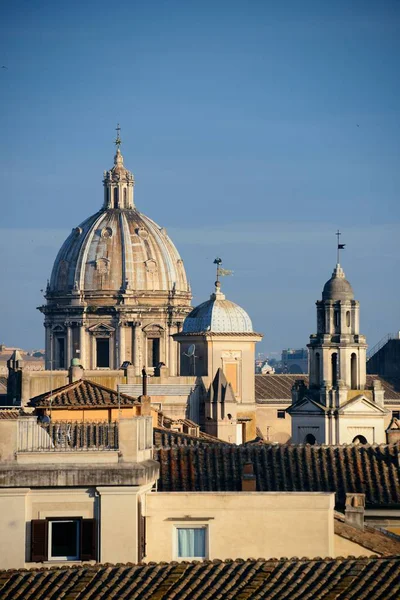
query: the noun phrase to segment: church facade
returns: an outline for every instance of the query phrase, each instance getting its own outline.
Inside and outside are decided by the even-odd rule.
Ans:
[[[85,369],[119,369],[123,363],[133,363],[137,376],[144,365],[151,371],[161,363],[167,365],[171,375],[178,375],[178,345],[172,335],[180,331],[185,316],[190,312],[191,292],[182,259],[166,231],[152,220],[138,211],[134,202],[134,175],[125,167],[120,148],[119,132],[116,142],[117,148],[112,169],[103,173],[104,198],[102,208],[74,228],[58,253],[46,291],[46,305],[39,307],[45,318],[46,337],[45,341],[46,369],[58,370],[69,368],[72,359],[77,359]]]

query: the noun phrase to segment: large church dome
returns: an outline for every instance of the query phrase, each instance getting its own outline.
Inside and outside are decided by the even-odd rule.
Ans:
[[[181,257],[165,230],[148,217],[138,211],[134,202],[134,176],[126,167],[119,147],[121,143],[118,126],[117,147],[113,167],[103,174],[104,197],[102,208],[73,229],[58,253],[45,294],[46,304],[38,308],[45,316],[46,344],[46,368],[65,369],[69,367],[72,359],[78,360],[85,369],[120,369],[122,365],[133,365],[135,375],[139,375],[142,368],[157,369],[162,362],[167,366],[171,375],[177,375],[178,368],[177,353],[178,347],[172,336],[180,330],[185,317],[191,311],[191,293]]]
[[[134,177],[124,166],[122,154],[118,148],[113,168],[104,174],[105,195],[103,208],[74,228],[58,253],[51,275],[49,293],[62,294],[77,290],[84,292],[118,291],[149,292],[190,292],[182,259],[165,230],[135,208],[133,200]]]

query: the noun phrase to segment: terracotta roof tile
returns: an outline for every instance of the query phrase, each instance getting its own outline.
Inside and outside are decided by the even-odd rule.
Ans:
[[[169,448],[155,448],[155,458],[160,464],[160,477],[157,488],[161,491],[241,491],[242,467],[247,460],[253,462],[258,491],[307,491],[336,492],[336,505],[338,509],[344,507],[346,493],[365,493],[367,507],[376,506],[400,507],[399,444],[385,445],[314,446],[304,445],[272,445],[260,443],[239,446],[223,444],[203,444],[196,446],[176,446]]]
[[[264,600],[273,598],[286,600],[398,600],[400,593],[400,556],[361,558],[267,560],[261,559],[191,562],[154,563],[133,565],[100,565],[40,570],[12,570],[0,572],[0,596],[5,599],[38,600],[65,598],[69,600],[115,600],[121,598],[143,600],[203,600],[253,599]]]
[[[156,427],[153,430],[153,434],[154,446],[159,448],[164,447],[168,448],[178,446],[196,446],[204,444],[223,444],[227,443],[219,439],[203,432],[199,432],[199,437],[194,436],[180,432],[175,431],[168,428]]]
[[[56,389],[51,392],[47,392],[31,399],[28,405],[38,408],[50,406],[50,399],[52,396],[52,408],[92,408],[110,406],[118,407],[118,393],[114,390],[88,380],[80,380]],[[120,402],[121,406],[132,406],[138,402],[136,398],[120,393]]]
[[[19,408],[18,410],[8,409],[0,409],[0,420],[7,420],[16,419],[18,418],[20,413]]]
[[[285,400],[291,403],[291,393],[292,387],[296,380],[302,379],[308,386],[308,376],[300,374],[271,374],[269,375],[255,375],[255,393],[256,401],[260,402],[264,400]],[[379,379],[385,391],[385,401],[400,400],[400,379],[384,379],[376,375],[367,375],[367,389],[372,389],[373,381]]]
[[[358,529],[346,523],[343,515],[335,512],[334,525],[334,530],[337,535],[358,544],[371,551],[382,556],[400,555],[400,537],[380,530],[371,526],[365,525],[363,530]]]

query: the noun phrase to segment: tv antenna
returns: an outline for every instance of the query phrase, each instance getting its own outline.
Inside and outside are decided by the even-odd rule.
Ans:
[[[191,344],[188,348],[186,353],[184,352],[183,354],[189,358],[192,358],[193,360],[193,373],[194,377],[196,375],[195,370],[195,359],[198,358],[195,354],[196,348],[195,344]]]

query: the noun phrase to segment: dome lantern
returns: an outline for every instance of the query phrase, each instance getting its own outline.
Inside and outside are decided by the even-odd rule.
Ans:
[[[103,208],[107,210],[112,209],[134,209],[134,189],[135,181],[132,172],[125,168],[123,156],[120,150],[120,146],[122,142],[120,138],[120,128],[118,124],[117,129],[117,137],[115,141],[117,148],[114,158],[114,165],[112,169],[104,172],[103,184],[104,186],[104,201]]]

